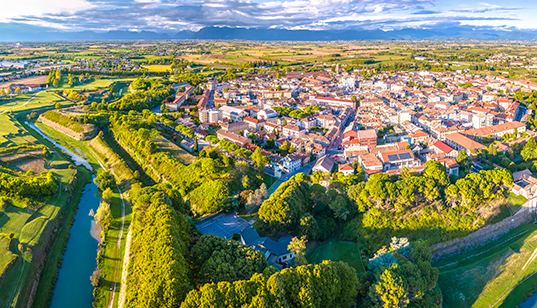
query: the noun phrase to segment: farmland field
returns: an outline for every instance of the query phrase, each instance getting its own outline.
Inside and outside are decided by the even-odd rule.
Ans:
[[[11,81],[5,82],[0,83],[0,88],[5,88],[12,84],[45,84],[47,80],[48,75],[43,75],[39,76],[34,76],[26,78]]]

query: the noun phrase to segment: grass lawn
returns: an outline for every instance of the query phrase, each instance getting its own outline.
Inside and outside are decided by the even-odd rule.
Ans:
[[[532,224],[525,224],[513,230],[495,242],[470,252],[433,265],[440,269],[438,282],[442,290],[444,301],[443,306],[447,308],[486,307],[516,307],[535,286],[530,282],[536,280],[534,275],[523,283],[519,283],[537,271],[537,262],[535,262],[535,255],[531,258],[533,253],[537,247],[537,226]]]
[[[11,252],[9,248],[10,248],[9,245],[10,241],[8,237],[3,235],[1,236],[0,237],[0,251],[3,251],[0,255],[0,273],[4,273],[3,272],[5,268],[13,259],[17,257],[17,255]]]
[[[50,91],[46,91],[38,94],[34,93],[26,94],[18,96],[16,98],[1,105],[0,106],[0,113],[5,112],[11,111],[18,114],[26,114],[35,111],[38,113],[40,113],[48,109],[53,108],[56,102],[60,102],[64,106],[70,105],[73,103],[67,100],[56,94]]]
[[[359,248],[357,243],[342,241],[335,237],[327,241],[319,243],[310,250],[307,253],[306,257],[309,263],[313,263],[315,264],[320,263],[325,260],[340,261],[346,262],[355,269],[357,273],[364,273],[364,268],[362,264]]]
[[[36,144],[37,140],[32,136],[16,121],[12,117],[5,114],[0,114],[0,147],[4,148],[5,147],[16,146],[26,144]]]
[[[509,192],[507,197],[507,201],[509,204],[513,213],[516,213],[527,200],[524,196],[520,195],[521,196],[517,196],[511,192]]]

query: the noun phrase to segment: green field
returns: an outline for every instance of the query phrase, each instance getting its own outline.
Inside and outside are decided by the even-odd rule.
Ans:
[[[433,265],[440,270],[438,283],[442,290],[444,300],[443,307],[448,308],[487,307],[516,307],[535,286],[534,283],[537,276],[532,276],[537,270],[537,264],[534,252],[537,248],[537,225],[527,224],[513,230],[495,242],[465,254]],[[530,278],[522,283],[521,283],[526,278]]]
[[[36,144],[37,140],[32,136],[16,121],[12,117],[5,114],[0,114],[0,147],[7,147],[28,144]]]
[[[333,238],[325,242],[319,243],[307,253],[306,257],[309,263],[313,263],[315,264],[320,263],[325,260],[340,261],[346,262],[355,269],[357,273],[364,273],[364,268],[361,261],[361,257],[359,247],[357,243],[342,241],[336,238]]]
[[[39,113],[51,108],[55,105],[56,102],[60,102],[64,106],[71,104],[73,103],[50,91],[43,92],[35,93],[21,95],[12,100],[0,105],[0,113],[5,113],[10,112],[18,114],[25,114],[30,112],[35,111]]]

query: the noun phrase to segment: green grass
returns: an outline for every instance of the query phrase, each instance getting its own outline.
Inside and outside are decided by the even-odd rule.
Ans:
[[[524,279],[537,271],[537,262],[530,262],[524,267],[537,246],[537,226],[530,224],[516,228],[497,241],[478,249],[434,265],[440,269],[439,284],[443,293],[444,302],[443,306],[447,308],[486,307],[516,307],[535,286],[528,282],[533,281],[535,276],[518,285]]]
[[[0,114],[0,147],[3,148],[27,144],[36,144],[37,140],[25,131],[21,125],[11,117],[5,114]]]
[[[17,257],[15,254],[10,251],[10,249],[9,245],[10,241],[8,237],[4,235],[0,236],[0,251],[2,252],[0,255],[0,273],[2,273],[7,265],[15,258]]]
[[[507,201],[509,204],[513,213],[516,213],[527,200],[524,196],[520,195],[521,196],[517,196],[511,192],[510,191],[507,197]]]
[[[306,257],[309,263],[313,263],[315,264],[320,263],[325,260],[342,261],[346,262],[355,269],[357,273],[364,273],[364,268],[362,264],[358,243],[341,241],[336,237],[325,242],[319,243],[307,253]]]
[[[25,224],[21,231],[20,238],[20,243],[27,243],[31,245],[35,245],[39,239],[39,235],[40,236],[48,221],[47,217],[39,217],[35,219],[30,221],[29,223]]]
[[[0,113],[10,111],[18,115],[23,115],[35,111],[39,113],[45,110],[53,108],[56,102],[60,102],[64,107],[73,103],[50,91],[42,92],[29,101],[37,93],[33,93],[21,95],[12,100],[0,105]]]

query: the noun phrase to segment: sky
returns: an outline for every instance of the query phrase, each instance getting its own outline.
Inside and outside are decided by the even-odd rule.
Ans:
[[[20,23],[49,28],[72,31],[90,30],[97,31],[118,30],[172,32],[183,30],[198,30],[206,26],[258,28],[307,29],[313,30],[378,29],[387,31],[405,28],[426,28],[431,29],[452,26],[469,26],[481,29],[503,29],[508,31],[537,29],[537,0],[516,0],[504,1],[492,0],[484,2],[468,0],[289,0],[285,1],[265,0],[3,0],[0,16],[0,23]]]

